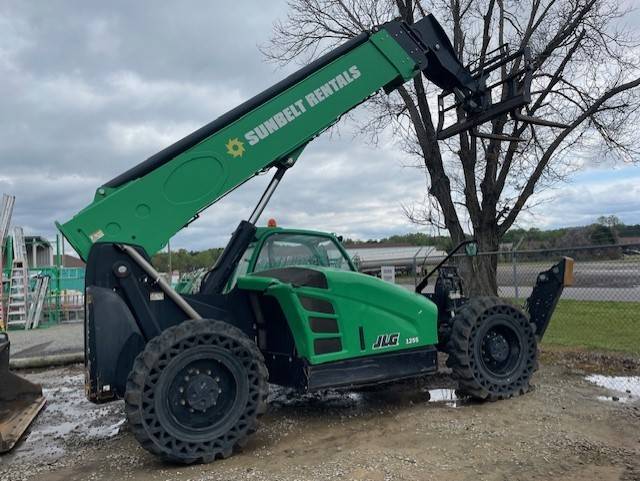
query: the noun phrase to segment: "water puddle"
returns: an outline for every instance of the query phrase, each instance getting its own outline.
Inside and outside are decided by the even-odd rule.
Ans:
[[[598,396],[598,400],[621,402],[623,403],[636,401],[640,399],[640,376],[616,376],[594,375],[588,375],[585,379],[589,382],[604,388],[612,392],[609,396]]]
[[[446,389],[442,388],[440,389],[431,389],[427,391],[429,395],[429,402],[432,403],[441,404],[445,406],[453,408],[457,408],[461,407],[461,401],[456,394],[454,389]]]

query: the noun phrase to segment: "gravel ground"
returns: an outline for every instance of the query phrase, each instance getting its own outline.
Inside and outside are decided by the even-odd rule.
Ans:
[[[329,393],[302,395],[272,387],[269,412],[245,449],[228,459],[208,465],[177,467],[161,463],[138,446],[124,423],[122,402],[95,406],[84,400],[82,390],[83,379],[81,367],[55,369],[28,374],[29,378],[45,385],[48,407],[33,425],[29,437],[12,453],[0,458],[0,478],[4,481],[29,480],[63,481],[86,480],[400,480],[640,480],[640,400],[627,393],[609,391],[585,380],[584,363],[563,363],[557,357],[545,363],[535,377],[536,390],[522,397],[496,403],[476,404],[456,400],[447,377],[433,377],[427,386],[366,393]],[[624,370],[624,375],[640,375],[636,365]]]

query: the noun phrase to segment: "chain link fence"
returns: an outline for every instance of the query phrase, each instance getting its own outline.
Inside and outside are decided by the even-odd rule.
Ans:
[[[39,325],[45,327],[55,324],[80,322],[84,321],[84,292],[85,268],[34,268],[29,270],[31,280],[36,276],[48,276],[50,279],[47,292],[43,302],[41,317]],[[29,300],[33,302],[34,298]]]
[[[579,350],[602,351],[614,351],[640,358],[640,244],[623,245],[605,245],[550,249],[522,250],[510,250],[477,254],[481,256],[494,256],[497,263],[497,277],[498,295],[522,306],[531,293],[539,273],[546,270],[566,256],[574,259],[574,284],[564,289],[544,340],[545,345],[563,347]],[[443,257],[430,258],[414,272],[415,283],[421,274],[436,265]]]

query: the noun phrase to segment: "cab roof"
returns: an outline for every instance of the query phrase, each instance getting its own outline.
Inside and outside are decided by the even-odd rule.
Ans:
[[[274,233],[299,234],[297,235],[313,235],[326,237],[330,237],[338,241],[337,236],[333,233],[303,229],[294,229],[279,227],[258,227],[255,236],[256,240],[262,239],[265,236]]]

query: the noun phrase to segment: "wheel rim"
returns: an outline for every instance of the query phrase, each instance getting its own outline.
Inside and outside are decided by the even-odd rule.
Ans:
[[[169,435],[180,440],[190,442],[205,442],[216,438],[225,433],[238,421],[247,402],[248,392],[247,376],[243,365],[227,351],[215,346],[198,346],[175,357],[162,372],[158,383],[160,388],[155,397],[155,410],[161,424]]]
[[[507,319],[495,318],[488,322],[482,334],[480,343],[478,345],[479,353],[479,359],[483,367],[493,376],[500,379],[509,378],[517,372],[523,358],[524,350],[524,341],[518,331],[512,327]]]

